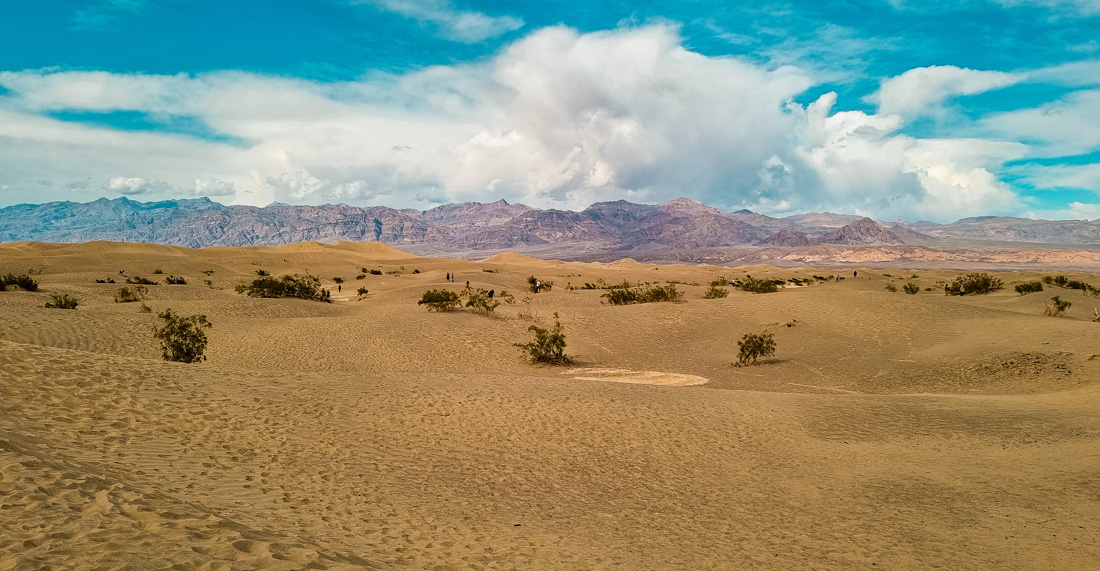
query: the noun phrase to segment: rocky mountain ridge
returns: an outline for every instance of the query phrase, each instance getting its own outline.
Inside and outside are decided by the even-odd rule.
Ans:
[[[89,203],[57,202],[37,205],[23,204],[0,209],[0,241],[82,242],[96,240],[155,243],[190,247],[276,245],[308,241],[380,242],[422,254],[459,255],[515,249],[572,259],[607,254],[636,257],[657,252],[684,252],[740,246],[751,248],[812,248],[831,244],[841,246],[898,246],[942,247],[948,240],[1100,246],[1100,221],[1053,221],[998,217],[966,218],[951,224],[899,222],[891,226],[860,216],[812,212],[779,219],[750,211],[726,212],[683,197],[657,206],[620,201],[596,203],[581,211],[543,210],[508,202],[448,204],[425,211],[395,209],[382,206],[358,207],[345,205],[301,206],[274,204],[264,207],[223,205],[205,198],[142,203],[127,198],[101,199]]]

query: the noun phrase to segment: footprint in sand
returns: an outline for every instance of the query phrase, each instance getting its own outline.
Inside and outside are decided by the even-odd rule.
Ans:
[[[668,386],[692,386],[706,384],[709,380],[701,376],[655,371],[640,371],[627,369],[609,368],[577,368],[565,371],[561,374],[572,375],[573,379],[638,384],[644,384]]]

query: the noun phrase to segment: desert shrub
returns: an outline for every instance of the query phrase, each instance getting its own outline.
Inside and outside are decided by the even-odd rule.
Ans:
[[[262,277],[265,276],[269,276],[271,275],[267,270],[260,268],[262,269],[259,269],[255,270],[255,274]]]
[[[116,283],[114,279],[112,278],[108,278],[106,279],[97,279],[96,278],[95,283],[109,284],[107,283],[112,284]]]
[[[26,291],[33,292],[38,290],[38,283],[26,274],[17,275],[13,274],[6,274],[0,278],[0,291],[4,290],[7,285],[15,285]]]
[[[712,287],[717,287],[726,286],[730,284],[730,280],[724,276],[719,276],[716,280],[710,281],[708,285]]]
[[[369,293],[368,288],[364,287],[359,287],[357,290],[357,295],[362,296],[366,295]]]
[[[382,271],[379,269],[372,269],[366,272],[370,274],[371,275],[382,275]]]
[[[778,291],[778,286],[773,280],[763,279],[759,279],[748,276],[740,282],[739,287],[742,291],[747,291],[753,293],[772,293]]]
[[[1015,287],[1015,291],[1022,296],[1032,293],[1043,291],[1043,284],[1039,281],[1032,282],[1028,282],[1017,284]]]
[[[486,290],[480,288],[471,292],[465,305],[467,307],[471,307],[480,314],[487,316],[493,316],[495,310],[502,302],[495,299],[489,298]]]
[[[209,288],[213,288],[213,284],[212,280],[208,279],[204,279],[204,284],[208,286]]]
[[[355,279],[357,280],[361,280],[365,279],[366,275],[365,273],[361,273],[357,275]]]
[[[1050,276],[1048,275],[1041,278],[1042,283],[1049,285],[1055,285],[1061,287],[1066,287],[1068,280],[1065,276]]]
[[[115,302],[118,303],[137,302],[145,299],[147,289],[141,285],[133,288],[125,287],[120,288],[115,297]]]
[[[515,301],[514,295],[505,290],[503,290],[497,294],[497,298],[506,304],[510,305],[514,305]]]
[[[169,361],[188,363],[200,362],[206,359],[203,354],[207,344],[207,338],[203,329],[213,327],[204,315],[193,315],[185,317],[176,314],[169,308],[157,316],[165,322],[162,327],[153,326],[154,337],[161,341],[163,359]]]
[[[630,289],[616,288],[610,289],[600,297],[606,298],[611,305],[624,305],[655,302],[683,302],[683,292],[676,289],[675,285],[670,284],[666,286],[641,286]]]
[[[139,312],[144,313],[150,313],[152,312],[152,308],[143,302],[139,308]]]
[[[481,271],[488,273],[498,273],[498,270],[496,269],[489,269],[483,268]]]
[[[884,287],[885,290],[891,292],[897,292],[897,288],[894,284],[890,283],[887,283]]]
[[[541,287],[542,291],[548,292],[552,290],[553,282],[545,280],[540,280],[532,275],[527,278],[529,292],[536,293],[536,283],[541,281]]]
[[[531,342],[524,344],[517,343],[513,344],[525,352],[532,363],[544,363],[554,365],[564,365],[571,364],[572,360],[563,353],[566,346],[565,337],[562,326],[558,320],[558,314],[554,312],[555,324],[551,330],[532,325],[527,329],[535,334],[535,339]]]
[[[159,285],[159,283],[140,276],[134,276],[126,278],[126,283],[130,284],[145,285]]]
[[[271,298],[284,297],[295,297],[303,299],[325,302],[331,302],[329,290],[320,287],[320,280],[317,276],[293,274],[295,275],[285,275],[280,278],[266,276],[257,278],[250,283],[237,285],[234,290],[239,294],[246,294],[251,297]]]
[[[1094,288],[1088,283],[1076,280],[1068,280],[1065,287],[1069,289],[1083,290],[1087,292],[1088,291]]]
[[[419,269],[417,269],[413,268],[415,269],[411,272],[414,274],[418,274],[421,273]]]
[[[910,281],[903,286],[903,290],[906,294],[915,295],[920,291],[920,287]]]
[[[776,349],[776,345],[773,333],[766,332],[761,334],[750,333],[746,334],[737,343],[739,348],[738,365],[743,366],[756,363],[759,358],[773,355]]]
[[[946,295],[970,295],[987,294],[1003,288],[1003,282],[998,278],[992,276],[984,272],[976,272],[962,276],[958,276],[950,283],[944,286]]]
[[[428,290],[423,293],[421,300],[416,303],[419,305],[427,305],[429,311],[443,312],[452,311],[460,306],[460,301],[458,293],[447,290]]]
[[[724,298],[728,296],[730,290],[716,285],[712,282],[702,296],[706,299],[713,299]]]
[[[76,309],[79,300],[67,294],[50,294],[50,300],[45,303],[44,308],[70,309]]]
[[[208,270],[204,270],[200,273],[202,273],[208,276],[208,277],[212,275],[212,274],[216,272],[212,269],[206,269]]]
[[[152,273],[157,275],[161,275],[164,273],[162,269],[155,269]]]
[[[185,278],[183,276],[177,277],[170,275],[165,279],[166,284],[173,285],[184,285],[187,283]]]
[[[344,279],[341,277],[334,277],[333,279],[334,283],[339,284],[340,284],[344,283]]]
[[[1045,309],[1044,314],[1049,316],[1058,317],[1063,316],[1065,312],[1072,304],[1071,302],[1060,300],[1058,295],[1051,298],[1051,304],[1048,304]]]

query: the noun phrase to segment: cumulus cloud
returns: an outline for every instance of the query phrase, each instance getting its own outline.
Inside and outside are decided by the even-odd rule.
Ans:
[[[916,68],[882,82],[879,91],[869,98],[878,103],[879,113],[915,116],[937,112],[948,98],[961,95],[973,95],[1009,86],[1024,80],[1025,75],[991,71],[976,70],[947,65]]]
[[[1084,154],[1100,149],[1100,124],[1095,120],[1100,114],[1100,90],[1083,90],[1074,92],[1059,100],[1040,107],[993,114],[982,119],[979,123],[982,128],[1005,137],[1030,141],[1036,149],[1036,155],[1051,157]]]
[[[162,181],[146,179],[139,177],[127,177],[116,175],[109,178],[103,185],[104,189],[111,192],[127,196],[142,195],[174,190],[171,185]]]
[[[369,3],[384,9],[413,19],[436,28],[444,38],[465,43],[476,43],[521,28],[524,20],[510,16],[495,17],[477,12],[457,9],[452,2],[445,0],[357,0],[353,3]]]
[[[658,203],[683,195],[722,207],[748,207],[771,213],[810,209],[859,212],[882,217],[947,217],[1013,208],[1014,195],[995,175],[1003,162],[1021,154],[1020,145],[973,139],[964,141],[916,139],[899,133],[904,121],[899,113],[836,112],[833,93],[803,107],[791,101],[817,83],[808,71],[793,67],[763,67],[738,58],[707,57],[684,48],[675,27],[656,25],[583,34],[564,27],[545,28],[518,40],[488,60],[472,64],[434,67],[402,75],[374,74],[351,82],[325,83],[239,72],[216,72],[197,75],[157,75],[43,71],[0,73],[0,84],[9,92],[0,98],[0,170],[14,181],[32,181],[45,172],[57,180],[106,179],[109,192],[148,196],[224,196],[252,204],[342,202],[428,207],[447,201],[506,199],[539,207],[583,208],[595,201],[621,199]],[[159,132],[124,131],[56,119],[51,113],[71,111],[133,111],[158,116],[188,116],[245,144],[230,144]],[[1008,80],[954,67],[932,72],[937,86],[912,99],[889,96],[890,105],[911,112],[955,94],[970,93]],[[48,159],[65,152],[64,165]],[[144,178],[119,176],[139,172]]]

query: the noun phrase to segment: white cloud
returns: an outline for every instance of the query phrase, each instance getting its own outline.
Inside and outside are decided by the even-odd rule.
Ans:
[[[111,192],[121,194],[127,196],[151,194],[174,190],[171,185],[162,181],[146,179],[139,177],[127,177],[116,175],[111,177],[104,183],[103,188]]]
[[[912,69],[898,76],[884,80],[878,92],[870,97],[871,101],[878,102],[878,113],[896,114],[907,116],[917,116],[937,112],[948,98],[960,95],[972,95],[1009,86],[1024,80],[1025,75],[1000,72],[969,69],[949,66],[933,66]]]
[[[214,178],[196,178],[193,183],[191,194],[195,196],[218,197],[235,196],[236,190],[234,183]]]
[[[210,195],[253,204],[343,202],[429,207],[443,201],[506,199],[539,207],[582,208],[595,201],[620,199],[655,202],[686,195],[720,207],[749,207],[769,212],[799,209],[858,211],[884,217],[947,217],[1013,209],[1014,195],[994,176],[1003,161],[1022,152],[1019,146],[980,140],[921,140],[898,134],[902,117],[888,113],[834,112],[835,94],[804,107],[790,101],[816,83],[809,73],[794,67],[765,68],[737,58],[707,57],[684,49],[675,28],[660,25],[584,34],[562,27],[539,30],[508,46],[492,58],[476,64],[435,67],[403,75],[371,75],[354,82],[324,83],[238,72],[162,76],[97,72],[28,71],[0,73],[0,84],[10,92],[0,98],[0,172],[23,189],[45,174],[56,180],[108,180],[109,191],[157,197]],[[162,132],[125,131],[54,119],[48,113],[60,111],[136,111],[155,117],[186,116],[247,145],[232,145]],[[916,105],[979,88],[969,81],[942,82]]]
[[[993,114],[980,120],[979,124],[983,129],[1001,136],[1030,142],[1036,150],[1036,156],[1055,157],[1059,156],[1085,154],[1100,149],[1100,123],[1096,119],[1100,114],[1100,90],[1080,90],[1072,93],[1058,101],[1036,108]]]
[[[1100,14],[1100,0],[993,0],[999,4],[1006,7],[1012,7],[1024,5],[1030,5],[1041,6],[1060,11],[1074,11],[1084,15],[1093,15]]]
[[[389,11],[408,17],[437,28],[446,39],[467,43],[476,43],[521,28],[524,24],[521,19],[510,16],[493,17],[477,12],[457,9],[449,0],[355,0],[355,3],[369,3]]]

